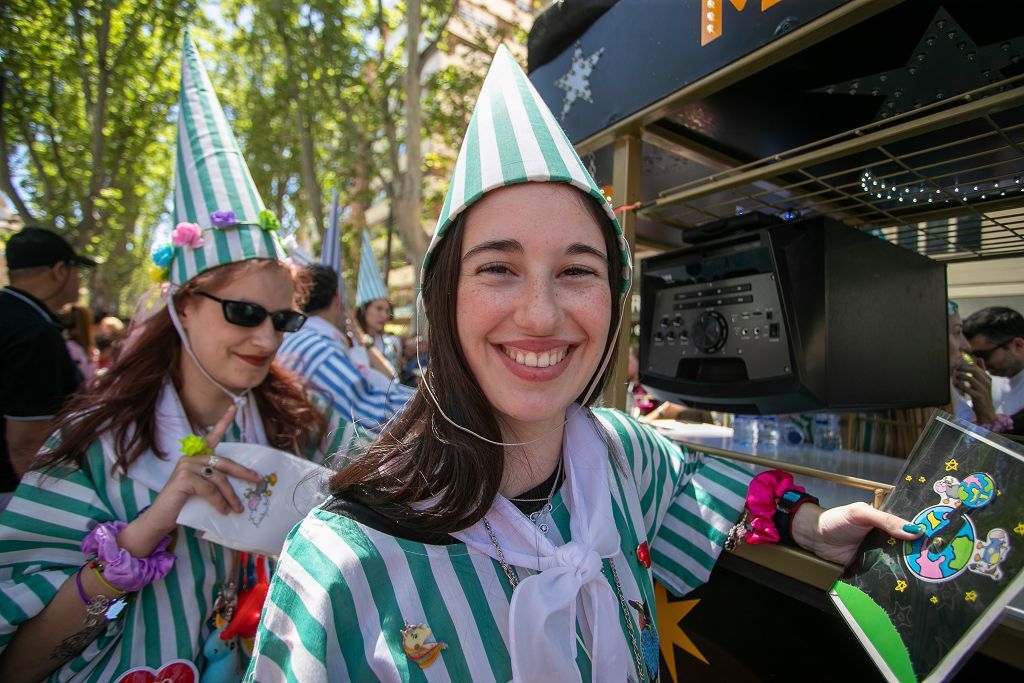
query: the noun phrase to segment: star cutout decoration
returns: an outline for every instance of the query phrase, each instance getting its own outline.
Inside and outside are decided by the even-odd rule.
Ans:
[[[938,604],[939,600],[938,597],[933,595],[930,599],[929,599],[932,604]]]
[[[895,587],[896,591],[901,593],[905,591],[908,585],[906,581],[902,580],[898,580]]]
[[[968,591],[964,596],[966,602],[972,602],[972,603],[976,601],[977,596],[975,591]]]
[[[951,459],[945,463],[945,471],[956,471],[958,467],[958,463],[955,459]]]
[[[924,483],[927,481],[925,477],[924,476],[920,476],[918,479],[919,484],[920,483]]]
[[[603,47],[584,59],[581,44],[577,41],[572,60],[572,64],[569,71],[555,82],[556,87],[563,89],[566,93],[564,97],[560,118],[563,121],[577,99],[581,99],[593,103],[590,87],[590,77],[597,63],[604,51]]]
[[[1024,536],[1024,522],[1020,522],[1014,529],[1014,532],[1020,535]]]
[[[877,121],[1004,79],[1002,69],[1019,63],[1024,56],[1024,39],[1018,38],[986,46],[978,46],[962,27],[957,24],[945,9],[940,7],[912,52],[908,64],[887,71],[825,86],[812,91],[830,94],[869,95],[885,98],[875,116]]]
[[[898,629],[903,629],[911,627],[910,609],[911,609],[909,605],[899,605],[894,607],[890,615],[893,625]]]
[[[892,537],[890,537],[887,542],[890,546],[895,546],[896,544],[896,539]]]
[[[683,631],[679,624],[682,619],[699,603],[698,599],[669,602],[667,590],[662,584],[656,581],[654,585],[655,597],[655,604],[658,622],[659,643],[662,656],[666,663],[672,680],[679,680],[676,671],[676,660],[674,647],[678,647],[706,664],[710,664],[706,658],[692,641]]]
[[[912,481],[912,476],[910,475],[906,475],[905,480],[909,482]]]

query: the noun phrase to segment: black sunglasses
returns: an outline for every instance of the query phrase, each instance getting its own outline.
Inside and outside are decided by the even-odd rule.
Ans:
[[[981,350],[972,350],[971,353],[974,357],[984,362],[988,361],[992,353],[1001,348],[1004,348],[1010,344],[1014,339],[1007,339],[989,349]]]
[[[201,291],[196,294],[217,302],[221,304],[225,320],[233,324],[245,327],[258,327],[269,314],[274,329],[281,332],[294,332],[299,330],[303,325],[308,317],[304,314],[293,310],[282,310],[271,313],[256,303],[225,299]]]

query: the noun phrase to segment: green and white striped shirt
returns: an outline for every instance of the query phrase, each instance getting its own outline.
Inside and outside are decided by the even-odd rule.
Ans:
[[[68,467],[43,475],[33,471],[24,477],[0,520],[0,652],[7,648],[19,624],[39,614],[86,560],[80,548],[82,539],[99,523],[116,520],[130,521],[154,501],[158,493],[129,478],[111,474],[101,439],[91,445],[81,468]],[[232,551],[199,538],[194,529],[178,526],[170,549],[178,557],[170,574],[133,595],[122,615],[79,655],[52,674],[49,681],[112,681],[131,668],[145,666],[156,669],[176,658],[196,662],[200,671],[203,644],[210,632],[207,622],[212,615],[215,598],[234,566]],[[340,419],[328,414],[329,436],[313,459],[338,450],[349,435]],[[236,422],[225,436],[224,442],[239,442],[241,435]],[[157,457],[146,452],[141,458]]]
[[[509,681],[512,675],[508,646],[508,617],[512,590],[499,562],[462,544],[430,545],[391,536],[324,509],[316,509],[289,535],[266,605],[246,681],[433,680]],[[684,594],[706,581],[732,525],[740,515],[751,475],[742,467],[717,458],[682,449],[647,427],[614,410],[601,409],[594,411],[624,459],[625,472],[613,457],[610,472],[613,515],[620,535],[622,555],[615,560],[625,599],[645,602],[656,620],[652,578],[656,578],[677,594]],[[442,642],[447,646],[423,669],[403,649],[402,628],[425,623],[432,631],[427,643]],[[570,540],[569,517],[559,492],[552,500],[554,511],[549,537],[557,546]],[[577,662],[584,680],[593,679],[588,653],[578,647]],[[637,547],[648,540],[653,564],[649,571],[637,558]],[[630,609],[634,632],[639,634],[636,610]],[[619,615],[624,638],[629,638],[623,615]]]

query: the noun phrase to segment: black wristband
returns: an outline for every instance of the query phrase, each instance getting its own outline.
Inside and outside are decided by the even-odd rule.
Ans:
[[[819,500],[811,494],[793,489],[789,489],[781,495],[776,504],[776,510],[773,516],[773,521],[779,534],[780,542],[790,545],[797,545],[792,535],[792,521],[798,508],[805,503],[810,502],[819,505]]]

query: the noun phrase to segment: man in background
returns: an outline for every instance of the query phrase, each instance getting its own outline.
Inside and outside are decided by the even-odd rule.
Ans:
[[[988,307],[973,313],[964,320],[963,331],[971,346],[972,353],[986,371],[996,379],[992,382],[993,402],[996,412],[1010,416],[1014,422],[1013,434],[1024,434],[1024,318],[1018,311],[1005,307]]]
[[[311,265],[305,269],[312,281],[312,288],[304,310],[309,317],[302,329],[286,336],[277,356],[278,360],[287,368],[299,374],[310,389],[345,418],[367,429],[376,430],[400,410],[413,395],[413,391],[395,381],[385,380],[386,386],[375,386],[368,381],[350,359],[342,329],[345,319],[338,292],[338,275],[332,268],[321,265]]]
[[[93,267],[95,262],[76,254],[64,238],[55,232],[29,226],[10,238],[5,246],[10,285],[0,291],[0,411],[3,417],[0,423],[0,510],[4,507],[22,475],[28,470],[36,453],[50,434],[53,418],[82,381],[82,377],[67,351],[57,315],[60,310],[78,299],[80,266]]]

